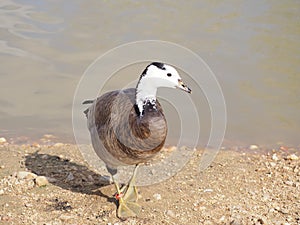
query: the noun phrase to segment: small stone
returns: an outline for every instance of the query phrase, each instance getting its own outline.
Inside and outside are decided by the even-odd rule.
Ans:
[[[87,179],[91,182],[95,182],[95,181],[92,175],[89,174],[87,177]]]
[[[49,139],[53,139],[56,138],[54,135],[50,134],[46,134],[42,136],[44,137],[43,138]]]
[[[156,173],[154,169],[150,169],[150,170],[149,174],[152,175],[154,175]]]
[[[58,218],[62,221],[65,222],[72,219],[74,217],[72,216],[66,215],[62,215]]]
[[[3,195],[4,194],[4,190],[0,189],[0,195]]]
[[[239,219],[235,219],[231,221],[230,224],[231,225],[242,225],[242,224]]]
[[[27,208],[32,208],[33,206],[33,205],[29,203],[25,203],[24,206]]]
[[[72,172],[69,172],[68,177],[67,175],[66,181],[70,181],[74,180],[74,176]]]
[[[0,169],[4,169],[5,167],[6,166],[2,165],[1,164]]]
[[[160,194],[156,193],[152,196],[157,200],[161,200],[162,199]]]
[[[50,156],[45,154],[39,157],[42,159],[47,160],[49,157]]]
[[[27,180],[33,179],[37,177],[37,175],[31,172],[25,171],[19,171],[18,173],[17,171],[16,177],[19,179],[29,179]]]
[[[226,217],[224,216],[223,216],[219,219],[219,223],[220,223],[224,222]]]
[[[7,140],[3,137],[1,137],[0,140],[0,146],[2,144],[6,144],[7,142]]]
[[[104,183],[102,184],[109,183],[113,183],[113,181],[111,177],[112,176],[104,175],[102,176],[101,176],[98,178],[99,182],[100,183]]]
[[[37,178],[36,176],[35,182],[38,187],[40,187],[48,185],[49,183],[48,179],[44,176],[38,176]]]
[[[288,151],[289,148],[286,146],[280,146],[280,150]]]
[[[269,202],[270,200],[270,195],[268,194],[264,194],[262,200],[266,202]]]
[[[31,147],[38,148],[40,148],[41,147],[39,143],[35,142],[31,144]]]
[[[167,210],[166,213],[167,216],[174,218],[176,216],[174,212],[171,210]]]
[[[283,166],[282,169],[288,171],[292,171],[292,168],[287,166]]]
[[[172,152],[176,150],[178,148],[176,146],[172,146],[168,148],[167,149],[168,152]]]
[[[53,183],[57,182],[57,179],[52,177],[46,177],[48,181],[48,182]]]
[[[280,211],[282,214],[289,214],[289,210],[287,209],[282,208]]]
[[[57,147],[61,147],[65,145],[62,143],[56,143],[52,146]]]
[[[257,150],[258,148],[258,146],[253,144],[254,145],[250,145],[249,148],[251,150]]]
[[[213,192],[213,189],[205,189],[202,191],[206,193],[207,192]]]
[[[285,184],[289,186],[293,186],[295,184],[291,181],[285,181]]]
[[[272,156],[272,160],[276,161],[280,160],[279,159],[276,153],[275,152]]]
[[[201,206],[200,205],[199,210],[204,211],[206,210],[206,207],[205,206]]]
[[[11,219],[11,217],[7,216],[0,216],[0,221],[10,221]]]
[[[287,159],[292,160],[297,160],[300,158],[296,155],[294,154],[290,154],[292,155],[287,156]]]

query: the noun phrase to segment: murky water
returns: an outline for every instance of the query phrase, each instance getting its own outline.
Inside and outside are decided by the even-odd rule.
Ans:
[[[242,1],[234,0],[224,3],[217,1],[153,1],[149,2],[133,1],[98,1],[94,0],[84,1],[46,1],[2,0],[0,4],[1,17],[0,34],[1,38],[0,43],[1,72],[0,79],[0,136],[13,137],[22,135],[35,138],[47,133],[52,133],[66,140],[73,139],[71,112],[74,92],[81,76],[90,63],[100,55],[121,44],[137,40],[156,39],[177,43],[190,49],[200,55],[208,64],[214,72],[223,90],[227,106],[228,116],[226,139],[239,143],[252,144],[273,144],[281,141],[287,144],[299,145],[300,133],[300,2],[296,0],[282,1]],[[109,85],[109,89],[118,89],[126,80],[126,75],[123,80],[114,79]],[[207,109],[203,96],[194,96],[194,100],[199,98]],[[169,114],[170,121],[175,121],[178,115]],[[142,67],[137,65],[131,70],[140,71]],[[210,114],[208,110],[203,109],[203,117]],[[171,133],[170,140],[176,138],[176,132]]]

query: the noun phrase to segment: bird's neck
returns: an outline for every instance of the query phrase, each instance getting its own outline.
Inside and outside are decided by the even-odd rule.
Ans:
[[[146,82],[141,79],[136,88],[136,104],[139,112],[139,116],[141,117],[143,116],[146,105],[148,104],[152,105],[153,108],[156,108],[156,97],[157,87],[154,86],[149,83]]]

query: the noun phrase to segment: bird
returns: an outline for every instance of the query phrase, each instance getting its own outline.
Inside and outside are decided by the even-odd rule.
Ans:
[[[168,130],[167,123],[162,107],[156,96],[158,87],[176,88],[191,94],[191,89],[183,82],[178,72],[173,66],[160,62],[152,62],[144,69],[139,78],[135,88],[131,88],[111,91],[104,94],[94,100],[87,100],[82,103],[91,105],[84,111],[87,118],[87,125],[90,133],[92,145],[95,151],[105,164],[107,169],[111,176],[116,189],[115,197],[117,201],[117,217],[124,218],[138,216],[141,210],[141,206],[137,203],[138,199],[138,192],[135,183],[135,179],[137,171],[139,165],[148,161],[156,155],[164,146]],[[128,183],[121,188],[116,178],[118,166],[135,165],[133,173]]]

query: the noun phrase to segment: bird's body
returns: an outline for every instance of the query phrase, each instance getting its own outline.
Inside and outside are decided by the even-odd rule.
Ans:
[[[96,99],[95,101],[86,112],[88,120],[88,126],[91,133],[93,133],[92,138],[92,143],[95,151],[108,167],[112,168],[116,168],[121,164],[133,165],[145,162],[152,158],[163,146],[167,135],[167,123],[160,104],[157,100],[154,105],[149,102],[145,104],[144,112],[143,116],[140,116],[135,103],[136,88],[133,88],[109,92]],[[103,157],[103,151],[111,155],[113,157]],[[100,139],[102,146],[99,143],[98,137]],[[94,136],[94,131],[98,132]]]
[[[162,63],[154,62],[147,66],[141,75],[136,88],[112,91],[104,94],[95,100],[90,100],[83,102],[87,104],[92,104],[85,112],[87,119],[93,147],[98,156],[105,162],[108,170],[111,174],[116,187],[119,204],[117,215],[122,218],[136,215],[140,212],[141,208],[136,202],[138,198],[137,190],[134,184],[135,173],[138,165],[147,161],[156,155],[163,146],[167,135],[167,123],[161,106],[156,97],[157,88],[161,87],[178,88],[190,93],[191,91],[182,81],[177,71],[171,66]],[[120,189],[118,183],[114,177],[120,165],[136,165],[135,169],[129,184],[124,186],[125,194],[123,194],[123,189]]]

